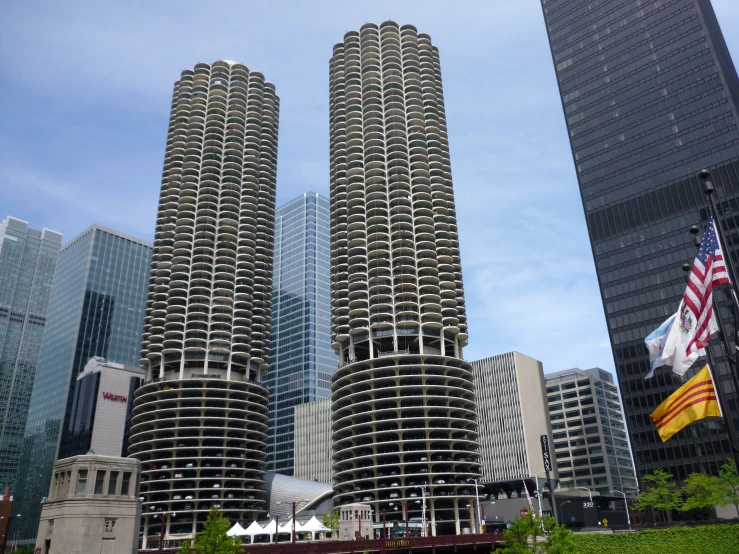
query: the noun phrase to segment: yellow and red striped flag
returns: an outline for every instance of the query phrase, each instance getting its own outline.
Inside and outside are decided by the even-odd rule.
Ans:
[[[664,401],[650,416],[656,427],[663,442],[665,442],[683,428],[691,423],[707,417],[721,417],[721,413],[717,399],[716,392],[708,365],[706,366]]]

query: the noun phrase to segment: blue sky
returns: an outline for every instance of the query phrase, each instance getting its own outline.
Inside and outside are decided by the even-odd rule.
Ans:
[[[293,0],[196,2],[190,1],[65,2],[3,2],[0,8],[0,218],[8,214],[63,232],[67,241],[95,221],[150,240],[153,233],[172,87],[181,70],[200,62],[231,58],[265,74],[281,98],[278,167],[278,205],[309,189],[328,195],[328,64],[333,44],[366,22],[391,19],[426,32],[440,49],[471,339],[464,356],[471,360],[515,349],[543,361],[545,371],[598,366],[613,371],[613,362],[539,0],[315,2]],[[714,6],[735,60],[739,57],[739,1],[714,0]]]

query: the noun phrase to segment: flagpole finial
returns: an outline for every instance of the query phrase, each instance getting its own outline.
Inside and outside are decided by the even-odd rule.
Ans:
[[[692,225],[689,229],[690,234],[695,235],[697,235],[700,231],[700,227],[696,225]]]

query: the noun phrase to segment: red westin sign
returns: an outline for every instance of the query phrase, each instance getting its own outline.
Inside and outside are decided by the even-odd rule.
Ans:
[[[127,398],[126,396],[118,395],[106,392],[103,392],[103,395],[104,399],[113,401],[118,402],[127,402]]]

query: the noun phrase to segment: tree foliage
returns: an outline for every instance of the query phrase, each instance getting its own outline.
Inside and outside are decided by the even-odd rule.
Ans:
[[[739,474],[736,463],[734,459],[729,459],[720,469],[719,479],[723,487],[720,502],[716,505],[721,506],[726,506],[730,504],[734,505],[737,511],[739,517]]]
[[[680,509],[682,502],[680,491],[676,487],[674,479],[672,475],[660,469],[656,469],[653,473],[644,475],[643,478],[647,489],[641,492],[634,504],[635,509],[639,510],[643,510],[650,507],[659,510],[672,511],[670,510]]]
[[[323,525],[329,528],[334,532],[338,530],[339,526],[339,508],[335,508],[324,514],[322,521]]]
[[[183,541],[181,554],[243,554],[243,551],[241,539],[237,537],[228,537],[227,532],[231,526],[229,520],[223,517],[217,508],[212,506],[201,533],[196,536],[192,544],[189,540]]]
[[[680,508],[683,512],[698,509],[715,508],[721,500],[721,490],[723,487],[718,477],[697,473],[691,473],[685,480],[683,488],[681,489],[684,499]]]
[[[504,544],[501,553],[506,554],[573,554],[575,551],[572,532],[563,525],[556,525],[554,518],[547,516],[540,517],[537,513],[530,511],[524,517],[516,519],[510,527],[504,531]]]

